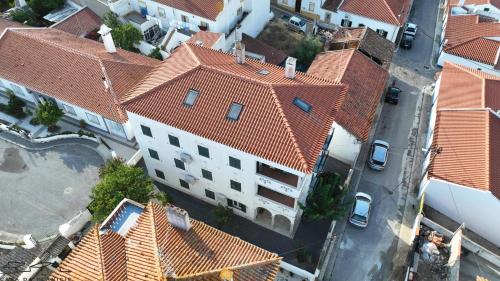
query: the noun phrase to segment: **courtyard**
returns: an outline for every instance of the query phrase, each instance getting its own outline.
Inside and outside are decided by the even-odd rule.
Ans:
[[[0,187],[2,195],[0,199],[0,240],[9,240],[18,239],[20,235],[33,234],[34,238],[39,239],[56,233],[60,225],[66,222],[87,206],[90,201],[89,196],[92,188],[98,180],[98,169],[104,162],[103,158],[91,147],[77,144],[66,144],[42,150],[30,151],[0,139]]]

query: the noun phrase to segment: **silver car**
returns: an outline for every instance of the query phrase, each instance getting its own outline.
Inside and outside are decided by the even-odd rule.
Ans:
[[[369,157],[368,160],[368,166],[373,169],[379,171],[383,170],[387,162],[388,155],[389,149],[389,143],[386,142],[381,140],[375,140],[372,145],[370,151]]]
[[[371,196],[367,194],[362,192],[358,192],[355,196],[355,202],[352,209],[351,213],[349,217],[349,222],[356,226],[365,228],[368,224],[371,207],[372,200]]]
[[[295,16],[292,16],[289,20],[287,25],[289,29],[290,29],[297,32],[305,34],[306,32],[306,27],[307,29],[306,23],[304,20],[299,18]]]

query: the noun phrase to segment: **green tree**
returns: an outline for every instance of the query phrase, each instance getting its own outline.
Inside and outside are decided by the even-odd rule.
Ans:
[[[131,23],[127,23],[119,26],[112,30],[112,34],[115,44],[119,47],[126,50],[135,52],[138,50],[133,44],[138,44],[143,38],[141,31],[134,27]]]
[[[149,55],[148,56],[155,59],[162,60],[163,60],[163,58],[160,51],[160,48],[156,47],[158,48],[153,49]]]
[[[304,37],[299,43],[293,55],[295,57],[296,57],[299,62],[300,63],[306,65],[310,65],[314,59],[316,55],[322,51],[323,49],[323,45],[319,40],[318,38],[308,37]]]
[[[36,117],[40,124],[50,127],[54,126],[61,118],[64,114],[63,110],[58,107],[53,101],[47,101],[42,103],[37,107],[36,112]]]
[[[0,12],[3,12],[13,7],[14,7],[14,0],[1,0],[0,3]]]
[[[28,0],[28,6],[36,13],[40,16],[42,17],[44,16],[53,10],[61,8],[65,5],[65,0]]]
[[[218,204],[213,211],[215,216],[216,223],[218,228],[221,229],[231,221],[232,216],[233,212],[231,208],[222,206],[221,204]]]
[[[171,204],[173,203],[173,199],[166,193],[161,191],[153,195],[153,198],[159,201],[162,206],[166,206],[167,204]]]
[[[118,28],[121,24],[116,14],[110,11],[108,12],[106,12],[103,16],[103,23],[107,26],[112,29]]]
[[[21,8],[23,9],[18,9],[14,10],[11,14],[12,20],[17,22],[24,23],[31,26],[39,26],[36,14],[30,9],[28,8]]]
[[[304,212],[306,218],[313,221],[317,221],[327,219],[331,220],[333,219],[337,220],[344,217],[349,203],[342,203],[343,198],[347,192],[347,189],[341,189],[342,180],[339,174],[326,174],[319,177],[319,185],[311,192],[309,194],[306,200],[306,205],[299,203],[299,205]]]
[[[26,115],[23,110],[23,108],[26,104],[25,102],[16,96],[15,96],[11,90],[7,90],[6,92],[9,97],[9,99],[8,103],[5,107],[5,112],[17,118],[24,118]]]
[[[92,201],[89,207],[93,214],[93,220],[97,222],[103,221],[107,217],[120,201],[126,198],[142,203],[148,202],[151,199],[154,186],[152,180],[146,176],[141,168],[131,167],[120,161],[113,160],[106,163],[107,168],[103,169],[101,181],[92,189],[91,197]]]

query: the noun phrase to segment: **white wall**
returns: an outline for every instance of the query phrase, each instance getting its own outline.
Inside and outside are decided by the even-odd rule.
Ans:
[[[488,73],[493,75],[500,76],[500,71],[493,68],[493,66],[478,62],[466,59],[465,58],[446,53],[445,51],[442,51],[438,59],[437,65],[442,66],[446,62],[451,62],[475,69],[481,69],[481,71]]]
[[[465,223],[465,227],[475,232],[496,245],[500,247],[500,200],[494,196],[491,192],[468,187],[432,178],[430,180],[426,180],[421,184],[421,189],[425,190],[425,203],[459,223]]]
[[[328,148],[329,155],[345,163],[353,165],[359,153],[361,146],[361,142],[359,142],[355,136],[350,133],[341,126],[335,122],[333,136],[330,144]]]
[[[361,23],[375,31],[378,29],[382,29],[388,32],[386,39],[391,40],[389,41],[395,42],[398,32],[400,27],[398,26],[368,18],[357,15],[340,10],[337,11],[339,12],[332,15],[333,19],[333,23],[340,26],[342,20],[347,15],[352,23],[351,27],[358,27]]]
[[[34,97],[33,97],[31,93],[29,93],[25,87],[1,78],[0,79],[0,89],[5,91],[5,90],[9,89],[13,91],[13,94],[25,100],[35,103]]]
[[[128,116],[137,141],[143,153],[149,175],[159,181],[215,205],[217,202],[205,196],[205,189],[224,194],[227,198],[235,200],[246,205],[247,212],[243,213],[235,209],[235,213],[253,220],[256,215],[256,207],[263,206],[275,213],[287,216],[292,223],[297,215],[298,203],[293,209],[257,195],[257,184],[263,185],[273,190],[278,190],[285,195],[297,198],[303,193],[307,193],[311,177],[303,173],[281,165],[195,135],[133,113],[128,112]],[[287,191],[276,182],[266,183],[260,180],[261,176],[256,173],[256,165],[257,161],[299,176],[299,191],[295,190]],[[193,158],[193,162],[185,164],[186,171],[175,167],[174,158],[180,159],[181,152],[188,153]],[[187,173],[199,179],[188,190],[180,186],[179,178],[183,179]],[[229,166],[229,155],[241,160],[241,170]],[[198,145],[209,148],[210,159],[198,154]],[[230,179],[241,183],[241,193],[230,188]],[[169,134],[178,138],[180,143],[180,148],[170,144],[168,138]],[[201,168],[212,172],[213,181],[202,178]],[[146,136],[142,132],[140,124],[147,126],[151,129],[153,137]],[[149,156],[148,147],[158,152],[160,160],[153,159]],[[162,171],[165,175],[165,181],[156,176],[155,169]]]

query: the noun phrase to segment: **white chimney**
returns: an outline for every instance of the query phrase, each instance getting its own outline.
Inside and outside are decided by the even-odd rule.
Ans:
[[[25,0],[19,0],[15,2],[18,4],[18,7],[22,7],[21,8],[25,6],[27,6],[27,4]]]
[[[107,26],[104,24],[102,24],[98,32],[102,37],[106,50],[109,53],[116,53],[116,48],[114,42],[112,38],[111,31],[112,29]]]
[[[167,216],[170,224],[175,227],[183,230],[186,231],[190,230],[191,226],[189,215],[186,211],[180,208],[173,206],[166,206]]]
[[[245,48],[244,44],[238,41],[238,42],[235,43],[235,53],[236,63],[240,64],[244,64],[245,62]]]
[[[297,59],[292,57],[288,57],[286,61],[285,68],[285,77],[290,79],[294,79],[295,77],[296,67],[296,63]]]

